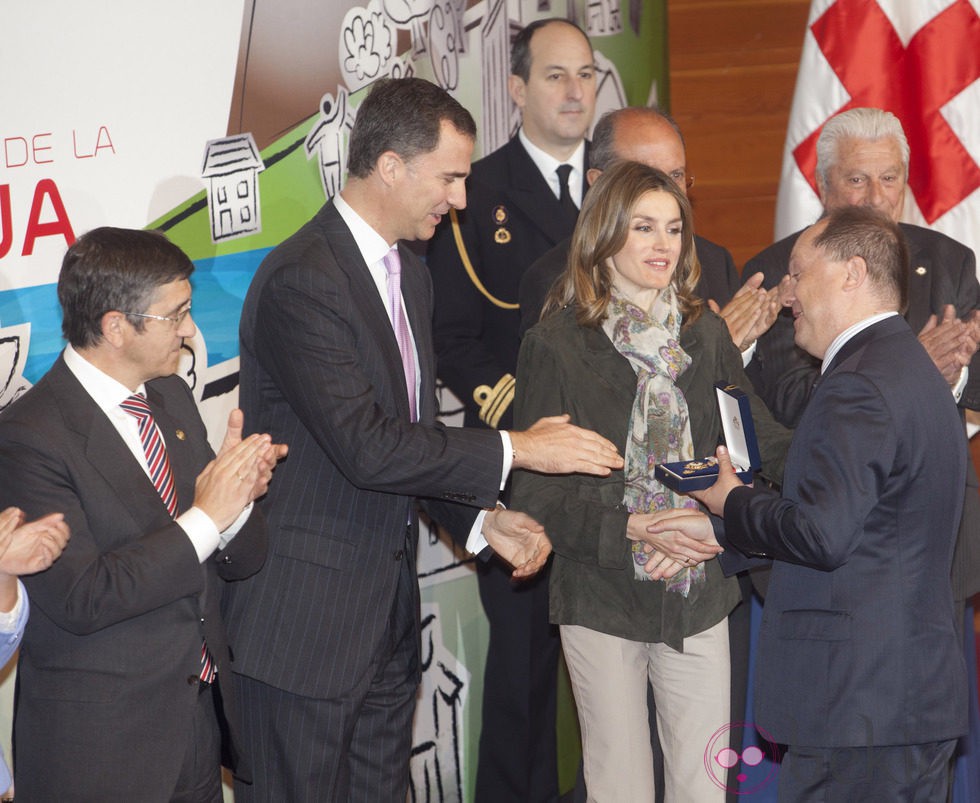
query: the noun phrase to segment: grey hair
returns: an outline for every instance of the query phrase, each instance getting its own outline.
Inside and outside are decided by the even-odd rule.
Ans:
[[[829,171],[837,161],[839,141],[845,138],[854,138],[872,141],[888,138],[895,139],[901,152],[902,160],[907,175],[909,163],[910,151],[907,139],[899,119],[893,113],[880,109],[866,107],[850,109],[831,118],[824,126],[818,138],[816,147],[817,157],[816,173],[821,182],[825,184],[829,181]]]

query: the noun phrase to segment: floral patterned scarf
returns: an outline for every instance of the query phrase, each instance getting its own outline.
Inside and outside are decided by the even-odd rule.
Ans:
[[[630,512],[645,513],[678,507],[698,508],[694,500],[674,493],[655,479],[654,468],[658,463],[694,459],[688,407],[685,398],[674,382],[690,365],[691,359],[679,344],[681,317],[674,289],[669,286],[658,295],[650,314],[613,292],[603,328],[614,346],[630,363],[637,375],[637,388],[629,426],[625,458],[625,490],[623,502]],[[703,563],[683,570],[666,582],[667,590],[677,592],[687,597],[693,584],[704,582],[705,572]],[[632,553],[635,579],[644,581],[650,579],[642,567],[648,560],[641,543],[635,542]]]

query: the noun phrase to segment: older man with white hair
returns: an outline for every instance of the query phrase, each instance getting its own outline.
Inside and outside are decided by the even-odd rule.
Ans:
[[[819,196],[827,212],[853,205],[874,208],[898,223],[909,244],[909,304],[904,316],[946,380],[961,412],[980,410],[980,357],[976,356],[980,332],[980,286],[977,281],[975,255],[969,248],[941,233],[915,225],[899,222],[903,210],[909,169],[910,148],[899,119],[889,112],[874,108],[854,108],[836,115],[826,123],[818,139],[816,179]],[[746,370],[759,393],[781,424],[796,426],[805,407],[820,364],[793,343],[793,317],[786,308],[769,331],[758,339],[757,350]],[[954,597],[961,601],[980,591],[980,497],[976,472],[971,464],[968,470],[966,494],[953,566]],[[765,249],[746,263],[742,276],[764,273],[764,287],[774,287],[786,273],[792,250],[802,232],[797,232]]]

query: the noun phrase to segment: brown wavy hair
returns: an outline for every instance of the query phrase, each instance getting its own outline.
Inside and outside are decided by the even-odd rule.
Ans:
[[[636,162],[622,161],[605,170],[588,191],[573,234],[565,272],[549,293],[542,314],[542,319],[568,305],[574,305],[577,323],[582,326],[599,327],[605,318],[611,295],[612,271],[609,261],[625,247],[635,208],[641,197],[649,192],[666,192],[678,202],[682,224],[682,243],[679,260],[671,279],[686,327],[698,319],[704,304],[695,292],[701,273],[693,243],[693,224],[690,203],[671,178],[661,171]]]

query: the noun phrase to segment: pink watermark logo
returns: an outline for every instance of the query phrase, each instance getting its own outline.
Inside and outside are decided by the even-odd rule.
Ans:
[[[772,782],[778,771],[779,750],[776,744],[766,732],[752,723],[739,722],[728,724],[718,729],[712,736],[704,752],[704,766],[713,783],[723,790],[739,795],[748,795],[760,791]],[[737,768],[736,778],[738,783],[733,787],[728,784],[729,770]],[[732,740],[744,746],[740,754],[730,746]],[[733,740],[731,736],[740,737]]]

